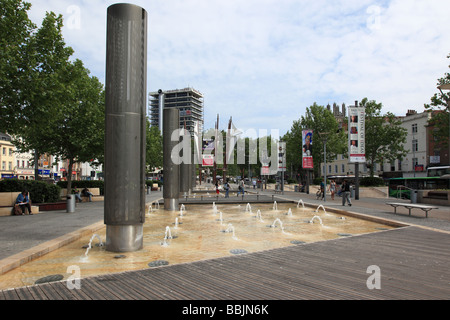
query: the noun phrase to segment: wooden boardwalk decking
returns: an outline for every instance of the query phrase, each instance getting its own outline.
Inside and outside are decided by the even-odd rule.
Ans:
[[[301,245],[294,245],[284,248],[195,262],[86,278],[81,280],[81,289],[68,289],[65,281],[0,291],[0,300],[131,300],[140,299],[163,300],[249,300],[352,299],[398,299],[402,300],[417,299],[440,299],[445,300],[450,298],[450,234],[414,227],[406,227],[397,229],[370,234]],[[372,274],[367,272],[367,268],[372,265],[379,266],[381,274],[381,289],[368,290],[366,282]]]

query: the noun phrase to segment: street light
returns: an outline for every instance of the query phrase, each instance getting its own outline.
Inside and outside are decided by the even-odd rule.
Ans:
[[[444,85],[440,85],[437,87],[446,101],[447,102],[447,106],[449,114],[449,165],[450,163],[450,99],[447,98],[444,94],[442,90],[450,90],[450,84],[442,84]]]

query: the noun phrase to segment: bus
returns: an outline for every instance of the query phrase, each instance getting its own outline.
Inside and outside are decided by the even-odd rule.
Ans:
[[[450,166],[440,166],[436,167],[431,167],[427,168],[427,177],[450,177]]]
[[[411,199],[411,190],[427,190],[446,189],[450,189],[450,177],[412,177],[408,178],[393,178],[389,179],[389,197],[393,197],[407,199]]]

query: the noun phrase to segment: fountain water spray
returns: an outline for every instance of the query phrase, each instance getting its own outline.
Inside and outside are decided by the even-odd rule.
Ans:
[[[276,226],[277,221],[280,225],[282,231],[284,231],[284,228],[282,222],[279,218],[276,218],[273,223],[274,224],[270,225],[271,228],[275,228]]]
[[[258,220],[258,217],[260,222],[264,222],[262,218],[261,212],[258,208],[257,212],[256,217]]]
[[[292,216],[292,211],[290,207],[286,215],[291,216]]]
[[[314,220],[317,219],[319,220],[321,226],[323,226],[323,224],[322,220],[319,216],[315,215],[309,222],[310,223],[314,223]]]
[[[273,210],[277,210],[277,203],[278,202],[274,201],[273,208]]]
[[[165,232],[165,236],[162,244],[161,245],[165,247],[167,247],[168,246],[167,239],[172,239],[171,231],[169,226],[166,226]]]
[[[252,213],[252,211],[250,203],[247,203],[245,211],[247,213]]]
[[[92,247],[92,243],[95,237],[96,238],[99,240],[99,246],[103,246],[103,243],[99,235],[98,234],[94,234],[91,238],[88,245],[87,249],[85,253],[85,257],[87,257],[89,252]]]
[[[237,237],[235,235],[235,230],[234,226],[230,223],[229,223],[225,231],[223,232],[227,233],[231,233],[232,231],[232,238],[235,240],[237,240]]]
[[[303,212],[305,208],[304,203],[302,199],[300,199],[297,204],[297,208],[299,208],[301,202],[302,206],[303,210]]]
[[[179,217],[176,217],[175,222],[175,227],[173,228],[178,229],[178,223],[179,225],[178,218]]]
[[[223,224],[223,213],[221,212],[219,212],[219,219],[218,219],[220,222],[222,226]]]
[[[323,205],[319,205],[315,211],[316,212],[318,212],[319,208],[322,208],[325,214],[326,212],[326,211]]]
[[[183,212],[187,211],[185,209],[185,207],[183,203],[180,208],[180,216],[183,216]]]

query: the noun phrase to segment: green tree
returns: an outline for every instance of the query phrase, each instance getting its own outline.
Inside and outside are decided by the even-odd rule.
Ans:
[[[45,151],[63,159],[67,159],[69,162],[68,172],[72,172],[73,164],[77,162],[85,162],[97,160],[103,161],[104,155],[104,139],[105,129],[104,124],[105,118],[104,114],[105,110],[105,95],[102,83],[95,77],[91,77],[89,70],[84,67],[83,62],[77,59],[73,63],[69,63],[64,73],[63,77],[65,88],[63,104],[58,112],[55,112],[51,122],[51,130],[45,134],[47,140],[52,141],[52,145]],[[68,176],[68,190],[71,190],[71,173]]]
[[[373,177],[374,173],[374,164],[377,163],[391,162],[397,159],[401,159],[407,154],[407,150],[404,149],[404,145],[406,141],[407,134],[407,130],[401,127],[401,121],[393,114],[388,111],[385,115],[381,115],[382,103],[378,103],[374,100],[369,100],[365,98],[360,102],[360,106],[365,108],[366,116],[365,131],[366,153],[366,159],[370,172],[370,176]]]
[[[450,92],[446,92],[442,90],[439,90],[439,93],[434,94],[434,95],[431,99],[431,104],[425,104],[426,110],[430,111],[440,111],[438,112],[433,112],[431,120],[429,121],[429,125],[434,127],[433,133],[437,139],[437,143],[442,145],[444,148],[449,146],[450,140],[449,134],[450,128]],[[437,86],[446,85],[450,84],[450,73],[446,72],[443,78],[438,79]],[[450,59],[450,54],[446,57]]]
[[[346,152],[347,144],[347,140],[344,132],[339,127],[337,120],[329,110],[323,106],[320,106],[315,103],[307,109],[305,116],[301,117],[300,121],[294,121],[293,127],[291,129],[292,138],[289,144],[288,151],[293,149],[296,155],[301,155],[301,151],[294,150],[302,147],[301,132],[304,129],[313,129],[313,147],[312,151],[314,163],[314,171],[317,177],[320,175],[320,163],[323,162],[324,156],[324,142],[326,145],[326,154],[327,162],[331,162],[335,158],[337,154],[343,154]]]
[[[57,16],[54,12],[47,13],[40,28],[31,35],[24,51],[24,58],[27,63],[23,65],[23,78],[18,89],[21,99],[21,107],[13,112],[17,125],[12,128],[14,135],[23,139],[12,141],[21,151],[35,150],[35,160],[43,153],[49,153],[54,142],[52,132],[54,128],[53,123],[66,98],[65,93],[66,89],[64,77],[69,63],[69,58],[73,52],[72,48],[66,46],[62,36],[63,19],[61,15]],[[38,171],[37,162],[35,162],[35,175],[38,179]]]
[[[159,128],[155,126],[151,126],[149,121],[147,117],[146,138],[146,164],[150,171],[154,171],[157,167],[161,168],[163,165],[163,140]]]
[[[23,104],[22,89],[28,80],[29,61],[26,57],[26,51],[33,31],[36,27],[28,17],[27,11],[31,8],[31,4],[20,0],[1,0],[0,3],[0,108],[0,131],[14,134],[17,128],[20,128],[23,124],[17,121],[17,114],[21,111]]]

